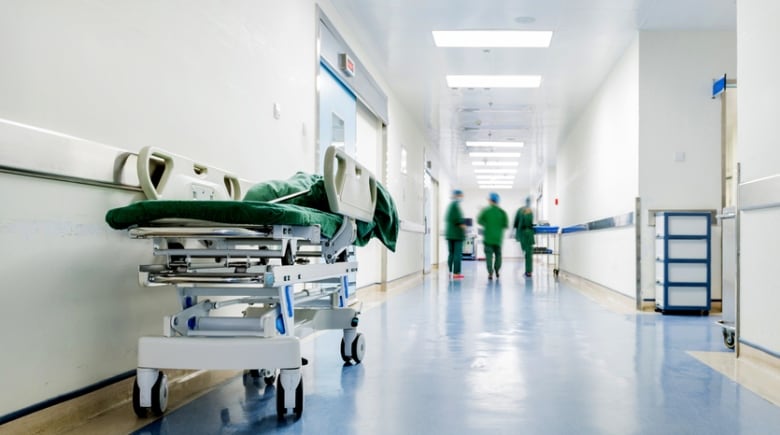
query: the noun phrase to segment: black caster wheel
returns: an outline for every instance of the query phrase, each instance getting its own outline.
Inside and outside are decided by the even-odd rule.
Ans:
[[[723,331],[723,335],[724,345],[729,349],[734,349],[735,347],[735,336],[733,332],[727,331],[725,328]]]
[[[344,362],[347,363],[351,362],[351,357],[346,355],[345,344],[345,340],[342,338],[340,346],[340,354]]]
[[[281,376],[277,378],[276,396],[277,415],[280,420],[285,418],[288,409],[284,406],[286,392],[281,381]],[[300,418],[302,416],[303,408],[303,386],[302,379],[301,377],[295,391],[295,405],[293,409],[293,414],[296,419]]]
[[[143,418],[161,416],[167,408],[168,396],[168,391],[167,376],[159,370],[157,379],[151,390],[151,407],[144,407],[140,405],[140,389],[137,378],[134,383],[132,404],[134,412],[138,417]]]
[[[362,333],[358,333],[355,338],[352,344],[352,358],[355,362],[359,364],[364,358],[366,350],[366,342],[365,337]]]

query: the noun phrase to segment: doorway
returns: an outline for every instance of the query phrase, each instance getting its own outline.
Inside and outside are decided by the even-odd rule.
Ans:
[[[319,143],[316,166],[319,173],[323,173],[323,157],[327,148],[332,145],[344,149],[351,157],[356,155],[356,128],[357,104],[355,96],[330,69],[324,62],[320,62],[320,72],[318,77],[319,95]]]

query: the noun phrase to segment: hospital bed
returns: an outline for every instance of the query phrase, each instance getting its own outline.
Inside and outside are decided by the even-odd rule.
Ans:
[[[391,198],[368,171],[341,150],[331,146],[325,153],[323,177],[298,174],[288,183],[272,182],[259,184],[243,195],[242,183],[237,177],[150,146],[139,153],[138,166],[139,179],[148,200],[107,212],[106,221],[115,229],[126,229],[131,238],[152,240],[153,253],[160,261],[138,267],[143,286],[175,286],[182,309],[164,318],[162,335],[139,338],[137,375],[133,393],[133,410],[141,417],[161,415],[167,407],[168,389],[164,369],[238,369],[276,385],[277,415],[282,418],[289,413],[300,418],[303,408],[302,360],[299,338],[315,331],[329,329],[344,330],[339,352],[345,362],[361,363],[365,354],[365,337],[357,331],[361,306],[350,287],[349,276],[357,271],[357,262],[349,260],[348,249],[353,243],[364,244],[373,235],[394,250],[399,221]],[[223,313],[237,306],[245,308],[241,312]],[[386,220],[377,224],[376,217],[381,214]]]

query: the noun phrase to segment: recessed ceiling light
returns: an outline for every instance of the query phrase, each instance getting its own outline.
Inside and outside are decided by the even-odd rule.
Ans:
[[[471,31],[432,31],[435,44],[439,47],[445,47],[486,48],[490,47],[497,48],[545,48],[549,47],[553,33],[552,31],[525,31],[503,30],[475,30]]]
[[[498,190],[511,189],[514,187],[510,185],[482,185],[478,188],[485,190],[485,189],[489,189],[494,190],[492,189]]]
[[[467,141],[466,144],[469,147],[483,147],[506,148],[522,148],[525,144],[522,142],[498,141]]]
[[[473,161],[472,164],[474,166],[495,166],[510,167],[514,167],[519,166],[519,162],[505,161]]]
[[[475,169],[474,172],[476,174],[515,174],[517,173],[517,169]]]
[[[447,87],[454,88],[539,88],[541,83],[541,75],[446,75]]]
[[[498,180],[500,179],[505,180],[514,180],[515,176],[516,175],[508,175],[488,174],[480,174],[475,176],[478,180],[485,179],[491,179]]]
[[[469,155],[473,158],[478,158],[482,157],[486,158],[515,157],[520,157],[522,153],[516,152],[470,152]]]

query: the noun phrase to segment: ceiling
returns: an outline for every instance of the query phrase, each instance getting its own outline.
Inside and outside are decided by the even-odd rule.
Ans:
[[[382,71],[394,94],[412,115],[420,119],[430,142],[439,152],[456,185],[466,188],[477,188],[470,160],[466,152],[465,140],[519,140],[525,142],[514,189],[529,189],[532,180],[538,180],[546,166],[554,165],[558,143],[639,30],[693,29],[736,29],[736,0],[331,0],[355,35],[359,35],[363,56]],[[554,34],[550,48],[438,48],[433,44],[432,30],[553,30]],[[444,81],[447,74],[538,74],[543,77],[539,89],[449,89]]]

